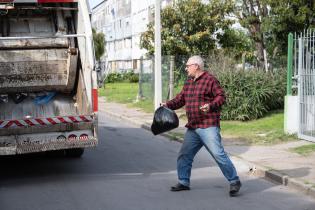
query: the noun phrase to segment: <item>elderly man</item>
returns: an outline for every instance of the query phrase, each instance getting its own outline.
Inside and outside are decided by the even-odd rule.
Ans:
[[[225,101],[225,96],[224,91],[215,77],[208,72],[204,70],[204,64],[203,59],[199,56],[191,56],[186,63],[186,70],[189,78],[185,83],[181,91],[174,99],[162,104],[163,105],[171,109],[175,110],[185,106],[188,122],[186,125],[187,129],[182,146],[178,155],[177,163],[178,183],[174,186],[171,187],[171,191],[175,191],[190,190],[190,180],[192,164],[194,158],[197,152],[204,146],[217,163],[226,179],[230,182],[230,195],[233,196],[239,192],[241,184],[235,168],[225,151],[221,142],[220,127],[220,108]]]

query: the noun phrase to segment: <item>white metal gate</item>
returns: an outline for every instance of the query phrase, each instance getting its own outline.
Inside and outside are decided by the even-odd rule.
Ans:
[[[298,136],[299,138],[315,142],[315,30],[309,30],[298,36],[296,40],[298,48],[294,58],[297,58],[298,76],[298,86],[299,108],[299,127]]]

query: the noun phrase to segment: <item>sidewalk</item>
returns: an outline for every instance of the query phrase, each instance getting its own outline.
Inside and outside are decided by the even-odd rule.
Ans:
[[[236,165],[237,169],[241,168],[249,173],[257,176],[266,178],[281,184],[298,190],[315,198],[315,154],[305,157],[289,151],[290,148],[308,144],[310,144],[310,142],[299,140],[292,142],[270,146],[243,145],[230,139],[226,139],[223,135],[223,140],[226,151],[230,154],[233,161]],[[105,102],[104,98],[100,97],[99,100],[99,105],[100,109],[109,115],[132,123],[138,126],[149,130],[153,119],[153,114],[145,113],[139,109],[135,108],[129,108],[123,104],[109,102]],[[184,133],[186,129],[184,126],[186,122],[180,122],[180,127],[163,135],[177,141],[181,141],[182,139],[174,137],[174,133]]]

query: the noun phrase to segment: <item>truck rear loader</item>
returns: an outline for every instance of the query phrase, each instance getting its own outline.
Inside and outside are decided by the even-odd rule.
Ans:
[[[63,150],[67,155],[79,157],[83,154],[84,148],[96,146],[98,142],[97,133],[97,114],[98,110],[97,77],[94,68],[94,54],[92,40],[92,33],[87,0],[0,0],[0,155],[12,155],[57,150]]]

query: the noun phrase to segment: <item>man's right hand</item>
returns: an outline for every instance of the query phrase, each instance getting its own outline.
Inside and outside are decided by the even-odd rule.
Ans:
[[[165,106],[166,108],[166,105],[167,107],[166,102],[162,102],[161,104],[160,102],[160,106]]]

